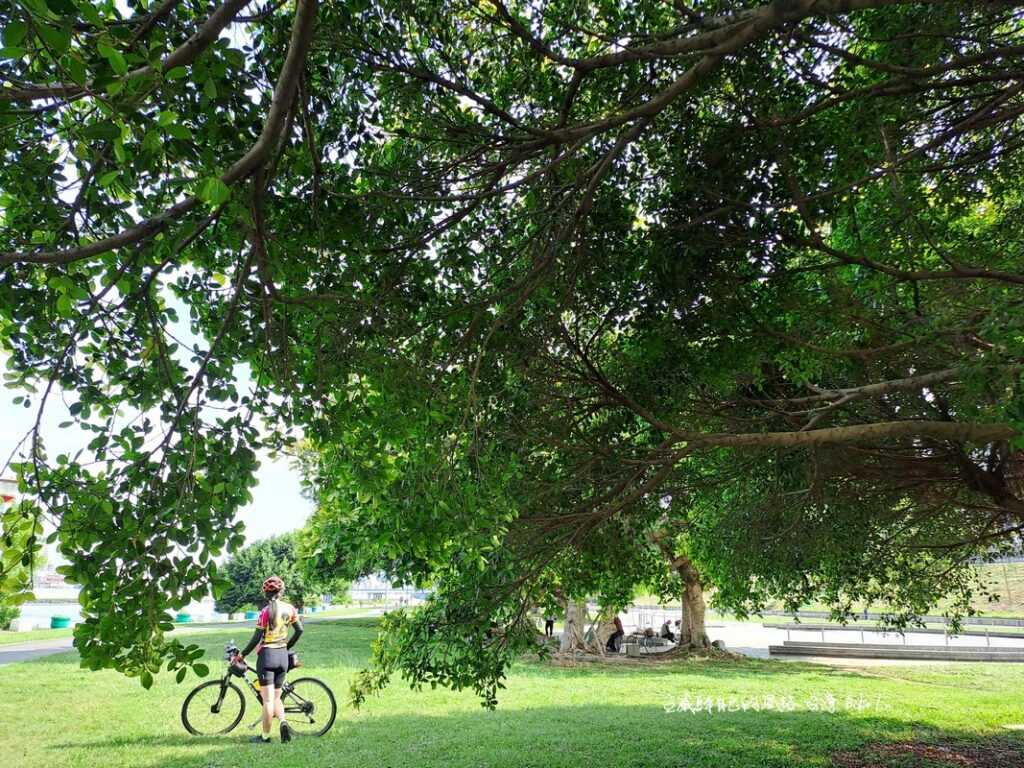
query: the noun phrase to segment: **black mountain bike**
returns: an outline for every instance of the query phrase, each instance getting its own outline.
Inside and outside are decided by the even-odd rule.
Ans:
[[[255,675],[248,676],[253,671],[247,668],[242,672],[233,671],[230,664],[222,679],[202,683],[190,692],[182,705],[181,714],[182,722],[187,731],[194,735],[210,735],[227,734],[239,725],[245,714],[246,703],[243,691],[231,677],[238,676],[254,695],[260,707],[260,716],[248,727],[255,728],[262,716],[262,700]],[[281,696],[289,725],[296,734],[303,735],[322,736],[334,725],[337,707],[333,693],[322,681],[311,677],[303,677],[285,683]],[[225,646],[225,658],[230,661],[239,651],[233,642]]]

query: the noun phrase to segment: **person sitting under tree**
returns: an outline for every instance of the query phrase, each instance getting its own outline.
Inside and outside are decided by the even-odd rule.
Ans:
[[[671,621],[667,618],[661,627],[660,636],[665,639],[669,640],[671,642],[675,642],[675,635],[672,629]]]
[[[614,630],[607,640],[606,650],[615,652],[619,652],[621,640],[624,636],[623,624],[617,614],[613,619]]]

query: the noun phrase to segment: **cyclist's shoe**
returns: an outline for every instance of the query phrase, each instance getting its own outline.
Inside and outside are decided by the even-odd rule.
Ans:
[[[271,742],[270,738],[265,738],[261,735],[256,735],[251,737],[249,741],[255,744],[270,744]]]
[[[292,737],[292,730],[287,722],[282,722],[280,728],[280,735],[282,743],[286,743],[291,741]]]

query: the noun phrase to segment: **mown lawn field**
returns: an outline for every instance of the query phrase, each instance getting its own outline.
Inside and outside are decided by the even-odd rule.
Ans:
[[[414,693],[400,682],[357,712],[345,705],[350,678],[366,660],[374,633],[372,620],[346,619],[310,625],[300,647],[309,673],[330,683],[342,705],[335,728],[326,736],[264,746],[247,743],[255,710],[247,713],[238,732],[214,739],[188,736],[179,722],[179,708],[195,677],[178,686],[168,675],[160,675],[151,691],[113,672],[91,673],[80,668],[73,652],[1,668],[0,749],[8,765],[24,768],[156,768],[335,766],[346,768],[412,766],[544,768],[594,766],[730,768],[851,765],[928,766],[954,765],[896,749],[879,751],[878,745],[908,742],[978,744],[1024,760],[1024,733],[1006,727],[1024,722],[1024,665],[886,666],[855,672],[814,665],[759,661],[682,661],[641,666],[582,664],[571,668],[525,662],[515,666],[496,712],[485,711],[471,694],[439,690]],[[243,640],[239,631],[198,633],[192,640],[207,649],[214,671],[226,640]],[[850,754],[872,743],[870,763],[848,762]]]
[[[45,640],[58,639],[64,637],[71,637],[73,633],[72,628],[66,628],[62,629],[44,629],[21,632],[5,631],[0,631],[0,646]]]

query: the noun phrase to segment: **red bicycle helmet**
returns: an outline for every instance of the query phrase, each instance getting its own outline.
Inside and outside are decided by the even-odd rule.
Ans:
[[[284,584],[281,578],[277,576],[271,576],[265,580],[262,587],[265,594],[272,593],[281,593],[284,589]]]

